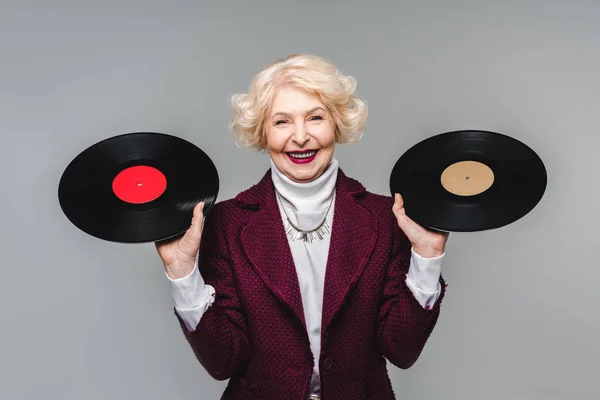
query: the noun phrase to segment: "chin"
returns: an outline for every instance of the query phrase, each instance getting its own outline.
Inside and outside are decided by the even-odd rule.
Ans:
[[[311,182],[312,181],[318,178],[318,174],[294,174],[289,178],[295,181],[301,183]]]
[[[313,164],[315,165],[292,165],[290,169],[287,170],[290,172],[290,179],[300,182],[307,182],[312,181],[318,178],[325,169],[322,165]]]

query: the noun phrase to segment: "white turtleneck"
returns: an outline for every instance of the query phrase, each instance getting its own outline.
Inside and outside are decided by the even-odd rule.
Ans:
[[[322,175],[314,181],[307,183],[297,183],[291,180],[277,169],[275,165],[271,160],[272,181],[281,201],[278,202],[282,216],[283,223],[287,223],[287,215],[296,226],[304,230],[314,229],[325,217],[330,227],[332,226],[333,216],[335,209],[332,203],[335,199],[335,192],[338,170],[338,163],[336,159],[332,159],[331,163]],[[320,391],[319,374],[318,370],[320,350],[322,301],[323,297],[325,269],[330,241],[330,233],[324,236],[322,240],[316,240],[309,243],[301,240],[294,241],[288,238],[297,273],[305,315],[306,325],[313,355],[315,361],[310,393],[318,395]],[[283,213],[282,204],[288,215]]]
[[[334,157],[325,172],[316,180],[309,183],[298,183],[291,180],[277,169],[271,160],[271,176],[276,191],[283,224],[287,222],[288,216],[296,226],[302,229],[312,229],[321,223],[326,214],[327,222],[331,228],[335,209],[335,192],[338,170],[338,162]],[[309,243],[300,240],[294,241],[288,238],[299,282],[307,329],[312,352],[315,358],[314,370],[309,393],[320,395],[319,364],[321,329],[321,318],[325,271],[330,241],[330,233],[324,236],[323,240],[315,240]],[[204,283],[196,265],[188,276],[173,280],[167,276],[172,286],[172,292],[175,303],[175,308],[189,330],[194,330],[204,313],[214,300],[215,288]],[[423,307],[432,306],[439,297],[441,287],[439,283],[441,272],[443,256],[432,258],[423,258],[411,250],[411,259],[406,282],[409,288]]]

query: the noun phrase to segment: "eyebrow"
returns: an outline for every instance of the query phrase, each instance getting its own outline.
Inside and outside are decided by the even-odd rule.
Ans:
[[[323,107],[317,106],[307,111],[305,114],[310,114],[316,111],[320,110],[324,112],[326,112],[326,111]],[[282,111],[281,111],[273,114],[271,117],[272,118],[279,115],[286,116],[290,116],[290,114]]]

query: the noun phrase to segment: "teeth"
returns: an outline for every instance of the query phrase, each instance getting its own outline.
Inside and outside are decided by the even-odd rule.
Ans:
[[[317,151],[308,151],[310,152],[300,153],[289,153],[291,157],[298,159],[308,158],[313,156],[316,152]]]

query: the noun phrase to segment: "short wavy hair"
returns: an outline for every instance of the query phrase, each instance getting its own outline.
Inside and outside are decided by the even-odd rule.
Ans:
[[[253,78],[248,93],[235,94],[230,98],[233,109],[233,117],[229,125],[230,130],[240,145],[253,148],[264,149],[266,145],[265,132],[265,121],[270,111],[273,99],[279,88],[287,86],[291,86],[304,90],[317,96],[332,117],[335,124],[335,137],[337,143],[350,143],[358,141],[364,133],[367,116],[367,108],[366,103],[358,98],[355,93],[357,84],[352,76],[344,75],[333,65],[323,58],[308,54],[293,54],[270,64]]]

